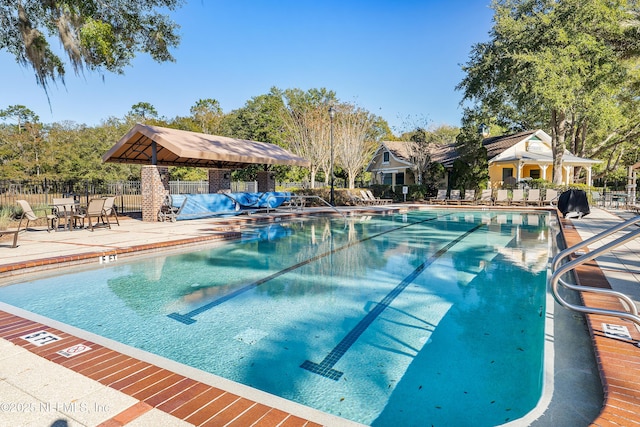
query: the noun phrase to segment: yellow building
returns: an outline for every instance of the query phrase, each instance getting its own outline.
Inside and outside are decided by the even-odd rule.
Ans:
[[[543,179],[552,182],[553,162],[550,136],[542,130],[535,130],[500,136],[485,138],[482,145],[486,148],[489,170],[489,188],[498,188],[511,185],[531,179]],[[407,143],[403,141],[383,141],[365,170],[372,173],[374,183],[394,186],[414,184],[415,180]],[[575,168],[582,167],[586,171],[584,182],[588,185],[592,185],[592,166],[602,161],[578,157],[565,150],[562,159],[562,184],[572,184]],[[447,170],[451,170],[455,160],[460,158],[453,143],[445,145],[430,145],[430,153],[431,161],[441,163]]]
[[[496,188],[515,183],[528,179],[543,179],[552,182],[553,166],[553,160],[550,136],[542,130],[537,130],[483,139],[483,144],[486,149],[489,166],[489,173],[490,187]],[[592,182],[592,166],[602,161],[578,157],[565,150],[562,157],[562,184],[573,184],[574,171],[579,166],[585,169],[585,183],[590,186]]]

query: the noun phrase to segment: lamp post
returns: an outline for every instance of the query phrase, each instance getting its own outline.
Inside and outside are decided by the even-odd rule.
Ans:
[[[335,207],[334,190],[334,155],[333,132],[333,121],[335,114],[335,109],[331,105],[328,110],[330,119],[330,187],[330,204]]]

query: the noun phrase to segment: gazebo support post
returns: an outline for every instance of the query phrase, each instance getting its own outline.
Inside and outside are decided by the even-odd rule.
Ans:
[[[155,165],[144,165],[141,170],[142,216],[142,220],[146,222],[154,222],[158,221],[158,214],[166,195],[169,194],[169,176],[167,167],[159,167]]]
[[[231,192],[231,170],[227,169],[208,169],[209,193],[213,194],[221,192]]]
[[[257,187],[258,192],[270,192],[275,191],[276,184],[275,183],[275,176],[274,172],[270,171],[257,171]]]

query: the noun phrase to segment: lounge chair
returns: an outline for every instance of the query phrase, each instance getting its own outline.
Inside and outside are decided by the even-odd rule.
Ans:
[[[461,204],[466,204],[468,205],[473,204],[476,202],[475,197],[475,190],[465,190],[464,196],[460,201]]]
[[[508,190],[504,189],[501,189],[497,190],[496,198],[494,202],[494,205],[508,205],[510,202],[508,195]]]
[[[545,193],[544,204],[548,204],[552,206],[556,206],[554,205],[557,204],[558,194],[557,190],[551,189],[546,189]]]
[[[527,195],[526,199],[526,203],[527,205],[531,205],[540,206],[542,201],[541,198],[540,190],[538,189],[529,189]]]
[[[476,203],[480,205],[493,205],[494,202],[493,199],[492,189],[483,189],[479,198]]]
[[[364,190],[371,200],[373,200],[377,201],[378,204],[388,204],[393,202],[393,199],[387,198],[382,198],[374,196],[371,190]]]
[[[46,213],[42,216],[36,215],[34,211],[26,200],[17,200],[18,204],[22,210],[22,214],[18,227],[19,231],[23,220],[26,219],[25,231],[27,230],[30,221],[37,221],[35,220],[46,218],[47,222],[47,230],[49,233],[51,229],[55,229],[57,226],[58,216],[52,212],[53,213]],[[45,208],[46,209],[39,209],[43,211],[49,210]]]
[[[450,195],[448,199],[446,199],[446,204],[449,205],[460,205],[461,197],[461,191],[457,189],[453,189],[450,191]]]
[[[0,237],[7,235],[13,235],[12,248],[18,247],[17,246],[18,235],[20,230],[18,229],[16,230],[0,230]]]
[[[371,205],[375,205],[379,204],[379,200],[378,202],[375,198],[371,198],[365,191],[366,190],[360,190],[361,196],[362,194],[362,199],[364,200],[366,204]]]
[[[82,221],[82,225],[84,228],[84,220],[88,219],[88,226],[92,232],[96,227],[104,227],[111,228],[108,216],[104,208],[105,204],[105,198],[96,198],[90,200],[87,208],[74,214],[74,220],[78,220]],[[96,221],[95,226],[92,220]]]
[[[434,204],[445,204],[447,199],[447,190],[445,189],[439,189],[435,198],[431,198],[429,199],[429,203]]]
[[[523,189],[516,189],[512,190],[512,196],[511,200],[509,204],[512,205],[524,206],[525,204],[524,191]]]
[[[105,198],[105,202],[104,207],[106,217],[107,216],[111,216],[115,217],[116,222],[119,227],[119,221],[117,213],[117,209],[115,205],[115,196],[110,196]]]
[[[355,195],[354,193],[348,190],[346,192],[350,203],[354,205],[364,205],[368,203],[360,196]]]

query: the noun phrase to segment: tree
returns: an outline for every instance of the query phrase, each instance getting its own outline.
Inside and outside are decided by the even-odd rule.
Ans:
[[[377,146],[376,141],[370,138],[375,121],[375,117],[368,112],[354,105],[348,104],[339,104],[336,108],[335,123],[334,142],[337,148],[336,151],[338,163],[344,170],[347,174],[348,180],[348,188],[354,188],[356,176],[362,171],[364,167],[370,159]]]
[[[153,105],[147,102],[140,102],[133,105],[132,106],[130,111],[127,115],[128,121],[132,121],[140,123],[145,123],[149,119],[158,119],[158,113]]]
[[[306,92],[296,89],[289,89],[284,91],[283,96],[286,111],[283,115],[283,121],[289,137],[291,150],[296,154],[310,161],[310,174],[311,188],[314,188],[316,175],[320,169],[325,170],[325,183],[328,183],[330,156],[330,120],[328,112],[329,106],[335,104],[337,100],[334,92],[323,89],[311,89]]]
[[[223,112],[219,102],[219,101],[209,98],[207,99],[201,99],[197,101],[195,105],[191,107],[190,112],[193,118],[198,125],[200,132],[207,134],[219,134],[221,126],[221,121],[223,116]]]
[[[63,81],[66,73],[64,62],[50,46],[49,37],[57,35],[67,57],[76,74],[84,70],[121,73],[138,52],[149,53],[154,60],[161,62],[174,60],[168,49],[178,46],[179,38],[177,32],[178,26],[166,16],[155,11],[158,7],[173,11],[183,0],[12,0],[3,2],[0,6],[0,48],[14,55],[20,65],[33,67],[37,83],[46,90],[50,82]]]
[[[469,61],[463,68],[467,75],[457,87],[464,91],[463,101],[471,101],[497,118],[498,123],[513,130],[537,127],[548,128],[552,137],[554,183],[559,184],[562,176],[561,159],[568,138],[572,149],[598,116],[620,101],[619,97],[630,75],[629,59],[638,53],[637,28],[631,0],[496,0],[492,5],[495,11],[494,26],[490,33],[490,42],[475,44]]]
[[[225,135],[237,138],[274,144],[286,148],[290,149],[284,122],[285,110],[282,91],[273,86],[268,93],[254,97],[247,101],[244,106],[228,114],[221,123],[222,129]],[[274,172],[277,180],[282,180],[294,173],[298,179],[302,168],[279,165],[267,166]],[[254,180],[258,170],[265,168],[256,164],[234,172],[234,177],[247,180]]]
[[[480,132],[480,126],[485,123],[480,116],[476,116],[472,111],[465,111],[462,122],[463,126],[456,138],[456,148],[460,157],[454,163],[451,179],[453,188],[457,188],[461,190],[468,189],[473,189],[477,190],[485,187],[489,177],[487,153],[486,149],[483,144],[484,135]]]
[[[400,138],[405,142],[405,146],[417,184],[424,184],[430,181],[437,180],[442,171],[431,163],[431,154],[436,145],[445,145],[453,143],[459,133],[459,129],[446,125],[442,125],[437,127],[429,126],[429,128],[418,126],[412,131],[404,133]],[[428,125],[428,121],[425,121],[424,125]]]
[[[12,120],[16,122],[16,127],[7,128],[0,142],[0,162],[3,167],[2,175],[13,178],[24,179],[32,175],[40,176],[43,171],[41,163],[42,150],[45,149],[42,131],[43,127],[38,117],[33,111],[22,105],[14,105],[0,111],[0,120]]]

